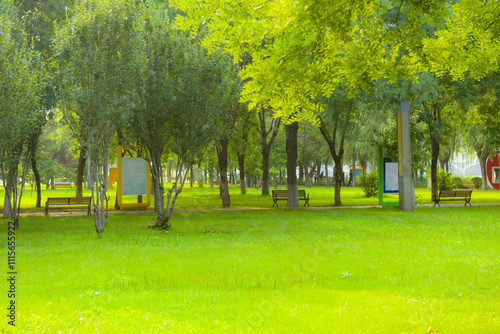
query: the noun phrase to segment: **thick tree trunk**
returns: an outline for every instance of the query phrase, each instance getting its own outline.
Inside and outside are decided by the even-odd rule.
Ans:
[[[430,134],[431,140],[431,199],[434,200],[438,198],[438,180],[437,176],[438,166],[439,154],[440,146],[439,135]]]
[[[35,179],[35,184],[37,195],[36,203],[36,207],[39,208],[41,207],[41,183],[40,176],[39,172],[37,168],[37,164],[35,156],[33,155],[31,159],[31,165],[32,169]]]
[[[240,174],[240,188],[241,194],[246,194],[245,174],[245,167],[244,160],[245,156],[243,155],[238,155],[238,159]]]
[[[488,190],[487,173],[487,160],[491,151],[491,149],[488,145],[483,151],[477,151],[476,153],[480,163],[482,182],[482,190],[484,191]]]
[[[227,171],[228,161],[227,152],[229,139],[223,139],[218,142],[217,149],[218,160],[220,173],[220,180],[219,185],[223,208],[230,207],[230,197],[228,189],[228,180],[227,175],[228,175]]]
[[[297,161],[297,145],[298,125],[298,121],[293,123],[285,126],[286,134],[286,141],[287,163],[287,183],[288,193],[287,208],[300,208],[300,204],[298,196],[297,179],[296,173]]]
[[[75,196],[78,197],[82,197],[83,195],[83,177],[86,160],[86,150],[83,148],[80,149],[79,158],[77,172],[75,187]]]
[[[342,206],[340,193],[341,194],[342,163],[342,158],[343,154],[339,154],[334,159],[335,167],[335,173],[334,171],[335,179],[335,185],[334,204],[336,206]]]

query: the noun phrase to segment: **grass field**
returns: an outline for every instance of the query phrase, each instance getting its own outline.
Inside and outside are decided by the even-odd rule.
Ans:
[[[17,235],[17,333],[328,333],[500,333],[500,327],[500,262],[499,206],[476,207],[420,208],[414,212],[401,212],[397,209],[279,210],[175,213],[169,233],[148,229],[154,218],[152,214],[112,214],[102,239],[98,239],[94,230],[92,217],[23,217]],[[5,316],[0,325],[0,332],[12,332]],[[8,306],[7,294],[2,292],[1,305]]]
[[[191,188],[187,184],[178,198],[176,205],[176,209],[209,209],[222,208],[222,202],[219,196],[219,189],[217,185],[212,188],[206,185],[202,188],[195,187]],[[246,195],[241,195],[239,186],[235,185],[230,185],[231,207],[236,208],[271,208],[273,203],[271,196],[261,196],[261,189],[249,188]],[[361,188],[352,188],[342,187],[341,194],[341,198],[343,206],[363,206],[378,205],[378,197],[374,198],[366,198]],[[310,207],[331,207],[334,203],[334,187],[315,187],[311,188],[299,187],[299,189],[305,189],[310,195]],[[487,191],[474,190],[471,203],[500,203],[500,192],[491,190]],[[23,196],[22,203],[22,209],[24,212],[43,211],[42,208],[36,208],[36,192],[31,193],[28,189]],[[59,190],[42,190],[42,207],[43,207],[47,197],[70,196],[75,196],[74,190],[64,189]],[[430,189],[423,189],[417,188],[416,192],[417,204],[431,204],[431,194]],[[116,190],[110,189],[107,195],[111,197],[110,205],[110,209],[114,208]],[[397,195],[385,195],[385,201],[397,201]],[[137,197],[130,196],[124,197],[127,202],[136,201]],[[90,196],[90,191],[84,189],[84,196]],[[4,191],[0,189],[0,198],[3,199],[4,195]],[[286,206],[285,200],[278,203],[282,207]],[[0,210],[3,209],[3,201],[0,201]],[[168,183],[165,188],[168,189]]]

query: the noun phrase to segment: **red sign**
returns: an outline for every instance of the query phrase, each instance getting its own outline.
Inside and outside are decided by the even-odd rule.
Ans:
[[[494,189],[499,190],[500,186],[499,173],[499,155],[497,154],[494,158],[493,160],[489,159],[487,160],[487,164],[486,169],[488,181],[489,186],[493,188]]]

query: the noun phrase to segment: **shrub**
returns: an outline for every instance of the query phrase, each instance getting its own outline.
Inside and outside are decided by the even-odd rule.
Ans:
[[[482,178],[480,177],[474,177],[470,180],[473,181],[476,189],[480,189],[482,186]]]
[[[366,197],[374,197],[378,195],[378,174],[377,170],[373,170],[369,173],[365,173],[361,175],[360,182]]]
[[[450,176],[453,174],[445,172],[442,168],[437,173],[438,189],[439,191],[444,190],[452,190],[454,186],[454,181],[452,177]]]
[[[463,180],[459,177],[454,177],[453,180],[454,188],[456,188],[460,189],[464,188],[463,184]]]

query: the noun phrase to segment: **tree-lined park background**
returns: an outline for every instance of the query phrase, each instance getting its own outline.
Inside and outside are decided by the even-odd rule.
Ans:
[[[56,242],[59,232],[77,243],[88,244],[80,230],[92,226],[100,237],[92,242],[105,244],[130,232],[133,238],[165,237],[170,232],[211,234],[220,233],[237,249],[248,239],[231,240],[232,233],[254,233],[260,247],[284,237],[294,240],[299,230],[307,234],[301,245],[306,249],[318,241],[309,224],[315,220],[330,233],[342,211],[302,211],[297,188],[306,189],[313,207],[335,207],[378,204],[376,195],[378,147],[383,147],[385,156],[398,161],[396,114],[400,101],[410,101],[412,170],[417,204],[432,204],[441,189],[463,187],[463,181],[475,181],[472,203],[500,203],[498,190],[489,190],[486,163],[500,150],[500,2],[479,0],[439,1],[407,0],[390,1],[252,0],[144,0],[130,1],[108,0],[0,0],[0,156],[4,222],[11,220],[30,245]],[[498,281],[490,272],[499,262],[489,257],[498,248],[497,205],[480,208],[419,209],[406,215],[393,209],[381,209],[388,214],[365,232],[355,231],[356,236],[379,232],[381,222],[409,220],[417,239],[440,233],[462,236],[467,231],[453,225],[465,215],[471,220],[473,247],[481,248],[482,228],[489,231],[485,249],[471,248],[482,260],[485,278],[465,307],[481,315],[453,329],[480,328],[483,333],[499,327],[494,308],[498,306]],[[109,190],[109,169],[117,160],[117,154],[146,158],[151,169],[152,213],[112,215],[116,205],[116,184]],[[248,267],[214,278],[215,287],[262,288],[284,284],[265,306],[274,310],[256,318],[228,318],[225,323],[234,331],[258,331],[272,319],[289,319],[289,293],[312,277],[308,268],[297,276],[301,279],[281,282],[255,263],[263,277],[251,276],[249,283],[235,278],[246,274]],[[92,197],[92,217],[25,217],[22,213],[43,212],[44,202],[48,196]],[[206,219],[207,213],[183,212],[177,209],[271,208],[273,203],[270,193],[274,189],[288,189],[287,211],[269,210],[252,214],[251,224],[244,213],[226,210]],[[447,274],[457,271],[463,258],[454,253],[455,244],[430,256],[439,259],[450,255]],[[438,331],[414,318],[404,329],[391,322],[384,332]],[[346,216],[364,226],[378,211],[346,209]],[[269,332],[311,330],[311,319],[306,316],[297,328],[280,323]],[[30,319],[29,333],[47,317],[40,302],[36,312],[23,315]],[[284,221],[278,230],[253,230],[257,222],[272,222],[272,214]],[[479,175],[464,175],[451,165],[459,159],[461,168],[477,163],[481,167]],[[375,290],[378,283],[363,276],[347,288],[366,287]],[[161,277],[172,287],[182,289],[160,273],[158,280],[141,287],[145,289],[161,289]],[[424,286],[424,273],[412,276],[403,295],[412,286]],[[177,330],[226,328],[201,322]],[[77,320],[58,319],[70,328],[69,332],[80,332]],[[350,168],[362,166],[364,175],[349,181]],[[452,298],[467,282],[453,281]],[[50,296],[33,286],[36,295],[46,302]],[[58,331],[56,322],[48,321],[46,332]],[[442,227],[418,226],[435,219]],[[201,240],[184,240],[181,247],[190,247]],[[393,272],[409,278],[399,263]],[[470,280],[481,281],[480,275],[471,268]],[[325,273],[320,287],[332,289]],[[151,316],[162,323],[163,313],[158,311]],[[477,309],[479,295],[489,302]],[[312,262],[322,269],[323,255]],[[429,294],[444,290],[431,284]],[[57,189],[57,185],[72,184],[72,189]],[[325,237],[320,240],[329,245],[335,238]],[[359,326],[356,331],[370,332],[370,327]],[[368,267],[368,259],[363,259],[358,268]],[[130,272],[128,277],[135,282],[138,272]],[[178,323],[192,320],[183,313]],[[66,233],[70,221],[80,222]],[[488,322],[489,327],[478,327],[479,320]],[[319,325],[319,331],[328,331],[330,325]],[[34,237],[38,228],[48,235]],[[121,317],[103,308],[108,317]],[[271,267],[283,271],[273,258]],[[272,254],[282,254],[276,244]],[[440,306],[454,304],[447,298]],[[129,328],[143,329],[138,322]],[[334,225],[327,226],[329,213]],[[91,321],[83,331],[93,329]],[[130,286],[122,282],[117,289]]]

